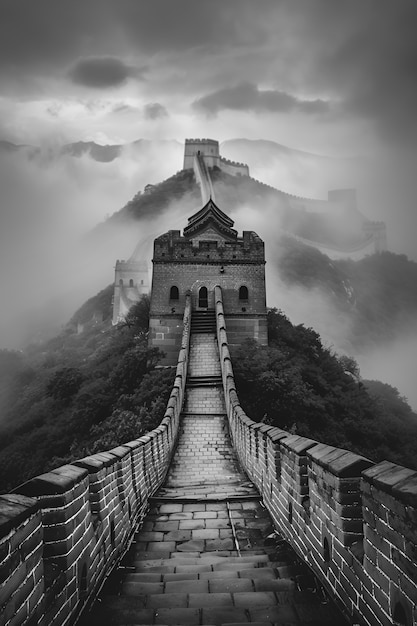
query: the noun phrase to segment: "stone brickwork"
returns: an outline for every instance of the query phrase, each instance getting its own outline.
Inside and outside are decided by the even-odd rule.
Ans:
[[[297,558],[288,543],[274,533],[271,542],[272,522],[255,488],[242,471],[231,443],[226,415],[211,415],[205,412],[181,415],[179,440],[166,482],[152,498],[152,508],[135,536],[135,540],[117,573],[120,583],[103,588],[92,611],[80,626],[95,624],[186,624],[193,626],[255,623],[261,626],[276,624],[347,626],[346,621],[330,602],[324,602],[320,587],[308,567]],[[204,391],[204,387],[219,387],[220,362],[210,315],[199,315],[191,320],[192,343],[190,351],[187,392]],[[222,394],[222,389],[214,389]]]
[[[170,468],[169,477],[165,486],[167,489],[180,486],[187,486],[187,494],[191,488],[199,485],[216,484],[223,485],[229,481],[235,481],[237,476],[241,481],[241,476],[236,457],[231,447],[228,435],[228,427],[226,415],[210,415],[206,413],[182,416],[180,431],[180,439],[173,462]],[[213,487],[213,493],[217,489]]]
[[[225,408],[223,390],[219,387],[199,387],[187,389],[185,402],[184,413],[195,414],[199,414],[203,413],[208,414],[220,414],[225,413]]]
[[[417,472],[386,462],[376,464],[349,451],[328,446],[251,420],[240,406],[235,386],[227,336],[221,289],[215,288],[217,332],[230,434],[239,458],[249,477],[258,488],[277,528],[319,577],[332,597],[337,598],[344,607],[352,622],[365,626],[390,626],[394,623],[409,626],[417,625]]]
[[[194,164],[194,157],[200,155],[204,156],[205,161],[208,167],[218,166],[220,157],[219,154],[219,142],[211,139],[185,139],[183,169],[192,169]]]
[[[252,421],[241,408],[235,388],[220,287],[215,287],[218,353],[210,348],[211,360],[220,359],[226,415],[195,412],[192,416],[184,413],[180,424],[189,358],[191,300],[187,304],[183,324],[184,330],[173,389],[161,425],[143,437],[106,452],[98,453],[34,478],[18,488],[14,494],[0,496],[0,623],[5,626],[30,625],[55,626],[72,623],[123,554],[137,523],[144,519],[149,499],[163,483],[181,427],[182,436],[167,491],[181,489],[191,481],[202,498],[226,497],[230,490],[242,497],[252,497],[254,483],[280,535],[289,542],[300,559],[311,567],[329,593],[344,606],[351,622],[363,626],[415,626],[417,622],[417,472],[388,462],[375,464],[364,457]],[[217,534],[216,524],[203,527],[214,532],[198,533],[201,527],[191,527],[190,541],[204,542],[200,551],[224,549],[217,547],[230,536]],[[157,552],[160,558],[164,547],[174,559],[178,541],[163,535],[162,548],[156,539],[146,539],[146,533],[141,537],[147,550]],[[162,506],[192,506],[196,520],[204,511],[211,520],[216,509],[194,504],[190,505],[167,504]],[[238,470],[235,452],[239,461],[252,483],[244,483]],[[191,615],[190,595],[186,594],[184,619]],[[229,600],[235,616],[241,599],[230,596]],[[305,611],[298,615],[299,623],[313,623]],[[281,601],[274,599],[274,615],[279,617]],[[193,352],[192,370],[196,371],[199,350]],[[197,612],[190,623],[204,623]],[[146,609],[145,614],[156,620],[155,611]],[[221,398],[221,390],[214,385],[215,397]],[[205,457],[212,470],[210,474],[202,461]],[[185,491],[179,496],[187,500],[190,494]],[[168,565],[176,575],[178,565]],[[172,607],[171,618],[180,618]],[[219,602],[219,596],[203,602]],[[172,603],[174,595],[163,600]],[[235,451],[229,447],[229,435]],[[261,594],[254,602],[263,602]],[[214,623],[221,623],[219,613]],[[163,488],[158,497],[165,498]],[[189,391],[202,391],[191,386]]]
[[[217,342],[215,334],[211,333],[194,333],[190,339],[190,351],[188,375],[192,377],[211,376],[220,376],[221,372],[219,356]]]
[[[249,176],[249,168],[247,164],[232,161],[221,157],[219,151],[219,142],[211,139],[185,139],[184,160],[183,169],[191,169],[195,167],[196,157],[200,157],[204,159],[206,166],[211,168],[216,167],[228,174],[235,176]]]
[[[208,290],[208,308],[214,308],[214,287],[220,285],[224,294],[224,304],[227,315],[247,317],[251,315],[266,315],[265,284],[264,266],[246,264],[232,264],[226,265],[194,263],[186,264],[173,263],[169,264],[154,264],[151,311],[153,315],[172,315],[174,307],[176,316],[182,313],[186,295],[190,291],[192,295],[193,308],[198,309],[198,296],[200,288],[206,286]],[[175,301],[169,299],[171,286],[179,287],[179,300]],[[249,298],[243,301],[239,299],[239,290],[241,286],[247,286]],[[220,272],[222,266],[224,271]]]
[[[36,499],[16,494],[0,495],[0,624],[23,624],[42,610],[42,604],[45,592],[45,577],[44,562],[42,557],[43,549],[43,532],[41,514]]]
[[[148,265],[146,261],[135,260],[134,256],[128,261],[120,260],[116,260],[113,305],[113,314],[112,323],[116,324],[124,319],[130,308],[135,302],[139,301],[142,295],[149,293],[149,286]]]
[[[177,439],[180,413],[183,405],[188,362],[191,304],[189,298],[184,311],[182,342],[179,354],[175,380],[164,418],[159,427],[140,438],[109,451],[95,454],[32,479],[18,488],[16,493],[0,497],[0,625],[13,626],[27,623],[43,626],[57,626],[73,621],[84,605],[96,592],[113,566],[121,557],[136,525],[145,515],[149,498],[158,488],[165,478]]]
[[[163,365],[173,365],[176,361],[176,353],[181,332],[180,322],[186,295],[191,294],[193,309],[214,309],[214,290],[217,285],[221,286],[231,331],[230,337],[232,349],[239,347],[246,338],[254,338],[262,344],[267,344],[265,268],[265,258],[264,243],[255,232],[245,231],[240,238],[233,228],[233,221],[217,207],[210,199],[205,206],[188,220],[188,224],[181,235],[180,231],[170,231],[157,238],[154,243],[153,271],[150,320],[150,346],[161,348],[167,353]],[[207,288],[207,299],[204,305],[201,301],[200,293]]]

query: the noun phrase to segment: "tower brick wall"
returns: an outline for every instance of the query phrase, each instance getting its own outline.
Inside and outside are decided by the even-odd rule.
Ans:
[[[141,296],[149,292],[148,266],[146,261],[135,261],[131,259],[128,261],[116,261],[113,303],[113,316],[112,323],[115,324],[125,317],[130,307],[141,298]]]
[[[192,169],[194,166],[194,157],[197,155],[203,155],[205,162],[208,167],[218,166],[220,157],[219,154],[219,142],[211,139],[185,139],[184,158],[184,164],[183,169]]]
[[[196,215],[191,217],[183,235],[178,231],[171,231],[157,238],[154,243],[153,271],[150,319],[150,346],[161,348],[166,354],[164,365],[175,365],[181,334],[181,320],[186,294],[190,293],[193,309],[197,310],[203,308],[214,309],[214,289],[218,284],[222,288],[230,331],[230,342],[233,351],[246,339],[253,338],[263,344],[267,342],[265,268],[264,242],[252,231],[244,231],[240,238],[232,228],[233,222],[217,208],[213,201],[209,201]],[[199,290],[207,288],[208,302],[201,307]]]

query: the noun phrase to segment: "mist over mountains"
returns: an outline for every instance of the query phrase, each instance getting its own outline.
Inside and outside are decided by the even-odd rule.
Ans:
[[[251,140],[241,138],[224,141],[220,143],[221,154],[230,160],[249,163],[252,177],[296,195],[325,197],[330,186],[350,186],[356,179],[358,159],[334,157],[316,154],[292,148],[273,141],[263,140]],[[30,159],[46,162],[67,156],[79,158],[88,157],[99,163],[109,163],[127,156],[134,157],[145,156],[156,151],[160,151],[163,159],[166,151],[178,164],[182,164],[183,154],[183,143],[173,140],[156,140],[138,139],[132,142],[120,144],[101,145],[93,141],[81,141],[59,144],[53,142],[38,146],[11,143],[0,139],[0,153],[18,153]]]
[[[154,237],[170,229],[183,229],[190,215],[201,207],[200,194],[192,175],[182,171],[183,144],[174,140],[158,141],[137,140],[128,144],[101,146],[95,142],[51,143],[36,147],[0,142],[0,205],[2,225],[0,232],[0,281],[6,296],[0,326],[0,348],[21,348],[28,342],[56,334],[84,301],[114,280],[113,269],[117,258],[129,258],[135,248],[150,262]],[[407,356],[405,368],[400,367],[405,348],[416,345],[415,319],[417,308],[411,295],[416,281],[415,263],[388,253],[371,271],[371,263],[336,263],[312,248],[307,249],[282,236],[290,218],[294,223],[295,213],[288,213],[283,194],[275,189],[303,196],[325,198],[328,189],[350,186],[364,161],[321,156],[289,148],[275,142],[238,139],[222,142],[221,152],[226,158],[249,163],[252,178],[240,179],[219,175],[215,182],[218,205],[232,216],[239,230],[254,229],[266,241],[268,305],[284,310],[293,322],[312,326],[321,333],[326,344],[358,358],[368,378],[379,377],[398,386],[411,400],[414,383],[400,384],[414,367],[413,355]],[[369,218],[379,217],[374,206],[366,205],[359,193],[359,206]],[[376,364],[385,366],[380,375]],[[386,365],[388,355],[394,367]]]

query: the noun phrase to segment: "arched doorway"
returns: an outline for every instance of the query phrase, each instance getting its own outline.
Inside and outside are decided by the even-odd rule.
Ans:
[[[201,308],[208,308],[208,292],[207,287],[204,286],[199,289],[198,300],[198,307]]]

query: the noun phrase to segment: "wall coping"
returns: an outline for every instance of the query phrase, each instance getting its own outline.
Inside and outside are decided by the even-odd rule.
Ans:
[[[298,454],[302,454],[317,444],[318,443],[314,440],[297,435],[292,435],[287,432],[286,434],[286,438],[282,438],[281,442],[282,446]]]
[[[362,475],[364,480],[368,482],[412,507],[417,508],[417,471],[397,465],[388,461],[384,461],[365,470]]]
[[[360,477],[362,471],[369,468],[374,462],[362,456],[347,450],[338,448],[324,444],[319,443],[307,452],[307,456],[313,461],[326,469],[339,478],[351,478]]]
[[[22,495],[16,494],[5,494],[0,496],[0,538],[7,536],[11,531],[23,522],[30,516],[38,512],[39,506],[36,499]]]

